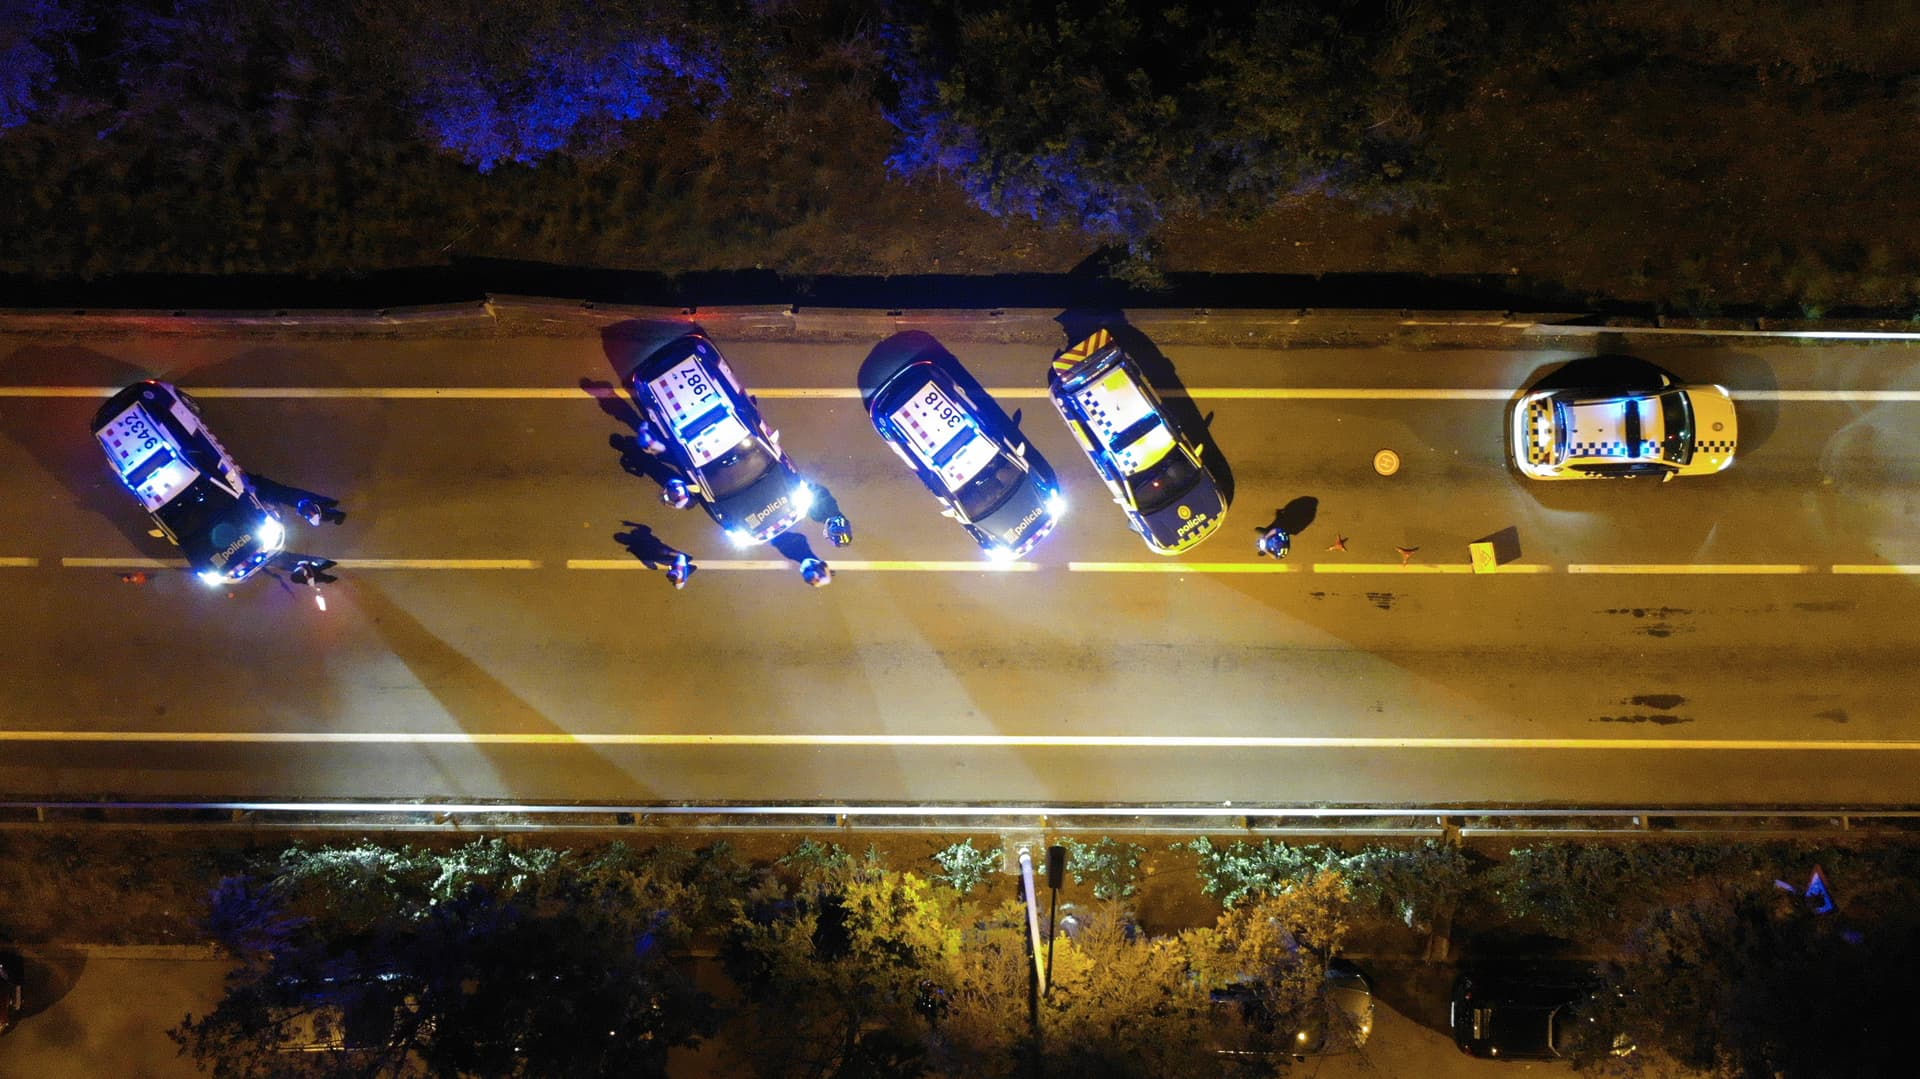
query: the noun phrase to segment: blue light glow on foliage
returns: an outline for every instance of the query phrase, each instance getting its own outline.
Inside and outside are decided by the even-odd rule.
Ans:
[[[90,28],[87,18],[66,8],[59,0],[7,0],[0,4],[0,131],[27,123],[40,93],[55,82],[55,59],[46,49],[60,50],[65,38]]]
[[[886,35],[899,102],[884,115],[900,135],[896,150],[886,159],[889,170],[907,178],[934,176],[959,182],[977,208],[995,216],[1022,216],[1048,224],[1070,224],[1095,237],[1137,240],[1161,220],[1157,203],[1140,184],[1103,181],[1088,164],[1085,146],[1078,140],[1068,141],[1064,147],[1040,154],[990,153],[979,130],[956,119],[953,109],[941,101],[940,79],[911,57],[900,29],[891,27]]]
[[[727,81],[717,65],[661,38],[530,50],[532,62],[522,70],[484,72],[477,61],[422,72],[428,88],[419,97],[422,121],[439,143],[487,173],[504,161],[528,165],[565,148],[576,137],[623,122],[656,118],[664,113],[676,89],[724,96]]]

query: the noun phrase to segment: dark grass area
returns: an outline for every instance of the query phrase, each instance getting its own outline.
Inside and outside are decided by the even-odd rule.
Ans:
[[[414,0],[365,24],[314,25],[298,5],[188,5],[190,12],[240,12],[201,37],[127,29],[127,17],[97,15],[31,121],[0,137],[0,304],[200,306],[301,306],[306,281],[326,284],[312,304],[430,302],[490,289],[645,300],[697,293],[703,301],[993,306],[1020,302],[1022,274],[1056,282],[1098,277],[1117,266],[1134,286],[1171,274],[1171,292],[1110,287],[1097,299],[1187,304],[1208,291],[1220,307],[1271,296],[1275,280],[1382,274],[1351,291],[1379,306],[1427,306],[1423,282],[1490,284],[1517,305],[1820,317],[1857,310],[1902,317],[1920,310],[1920,233],[1906,223],[1920,190],[1920,47],[1911,11],[1867,3],[1826,15],[1778,0],[1758,0],[1717,16],[1639,0],[1567,0],[1528,8],[1466,4],[1438,47],[1447,77],[1393,122],[1413,132],[1428,183],[1390,201],[1336,188],[1273,196],[1262,213],[1174,215],[1136,245],[1150,263],[1110,258],[1111,237],[980,210],[951,171],[901,177],[886,165],[900,138],[880,32],[897,7],[847,0],[764,6],[752,19],[714,5],[692,5],[738,70],[726,100],[669,100],[656,115],[617,124],[569,151],[482,172],[423,135],[395,37],[398,19],[453,19],[467,0]],[[594,290],[599,270],[650,274]]]

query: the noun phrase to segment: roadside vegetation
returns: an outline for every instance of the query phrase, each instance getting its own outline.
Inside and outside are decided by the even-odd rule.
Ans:
[[[1080,0],[972,5],[950,0],[802,0],[544,5],[482,0],[413,0],[345,6],[320,0],[23,0],[0,31],[0,272],[42,281],[134,274],[296,274],[329,281],[478,257],[664,273],[769,269],[789,276],[1056,273],[1092,265],[1148,286],[1170,273],[1499,275],[1512,289],[1567,306],[1631,303],[1699,314],[1761,310],[1816,317],[1858,307],[1903,317],[1920,313],[1920,235],[1904,227],[1905,208],[1920,200],[1920,149],[1908,135],[1920,110],[1920,17],[1898,0],[1820,6],[1774,0],[1701,7],[1642,0],[1316,4]]]
[[[1543,960],[1594,962],[1620,990],[1595,1020],[1640,1047],[1623,1061],[1593,1046],[1583,1068],[1608,1075],[1678,1064],[1698,1074],[1792,1078],[1900,1074],[1894,1014],[1920,939],[1920,850],[1898,842],[1636,840],[1459,845],[1434,841],[1297,843],[1104,837],[1072,842],[1050,990],[1030,1017],[1026,913],[999,838],[882,834],[859,852],[819,838],[745,833],[739,844],[584,837],[564,848],[536,835],[474,841],[455,836],[282,839],[267,833],[28,828],[0,832],[0,943],[212,943],[235,961],[225,999],[172,1032],[184,1051],[213,1075],[668,1075],[671,1050],[698,1050],[729,1073],[769,1077],[1026,1075],[1037,1056],[1049,1076],[1184,1076],[1215,1041],[1210,989],[1251,985],[1268,1014],[1288,1018],[1317,1005],[1329,960],[1356,962],[1390,1001],[1443,990],[1454,964]],[[1822,915],[1797,891],[1821,865],[1839,906]]]

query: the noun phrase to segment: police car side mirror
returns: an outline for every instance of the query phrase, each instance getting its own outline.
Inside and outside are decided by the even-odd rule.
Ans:
[[[1021,443],[1015,447],[1015,454],[1023,458],[1026,454],[1027,450],[1027,444]]]
[[[781,434],[778,429],[771,429],[768,434],[769,441],[777,445],[780,441]]]
[[[1669,482],[1677,476],[1677,472],[1670,470],[1664,472],[1662,479],[1663,483]]]
[[[1194,449],[1194,454],[1197,459],[1203,456],[1206,449],[1207,448],[1205,444],[1197,444]]]

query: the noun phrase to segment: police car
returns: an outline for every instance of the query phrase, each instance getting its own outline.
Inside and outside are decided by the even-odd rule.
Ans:
[[[190,567],[204,582],[215,585],[242,580],[259,570],[284,549],[285,527],[262,502],[228,452],[202,424],[199,406],[191,397],[171,384],[149,380],[127,387],[110,398],[98,411],[90,425],[118,479],[136,496],[164,535],[184,552]]]
[[[1201,462],[1203,447],[1192,444],[1167,421],[1163,404],[1138,367],[1104,329],[1055,356],[1049,378],[1050,398],[1135,529],[1153,552],[1170,556],[1190,549],[1214,533],[1224,520],[1225,504],[1216,481]]]
[[[1065,511],[1065,502],[1056,486],[1046,476],[1046,464],[1027,446],[990,431],[980,410],[947,369],[952,360],[942,353],[923,353],[887,378],[869,400],[869,417],[882,438],[914,471],[942,505],[944,514],[957,520],[992,559],[1005,561],[1021,558],[1052,531]]]
[[[1512,414],[1511,451],[1520,473],[1532,479],[1553,480],[1658,477],[1663,482],[1676,477],[1717,473],[1733,465],[1737,441],[1736,409],[1727,390],[1717,385],[1685,386],[1661,372],[1653,386],[1627,390],[1556,389],[1531,391],[1516,404]]]
[[[689,332],[655,351],[628,375],[628,387],[706,511],[737,545],[746,546],[773,539],[791,528],[808,513],[814,493],[779,446],[779,433],[769,428],[716,347],[704,335]]]

